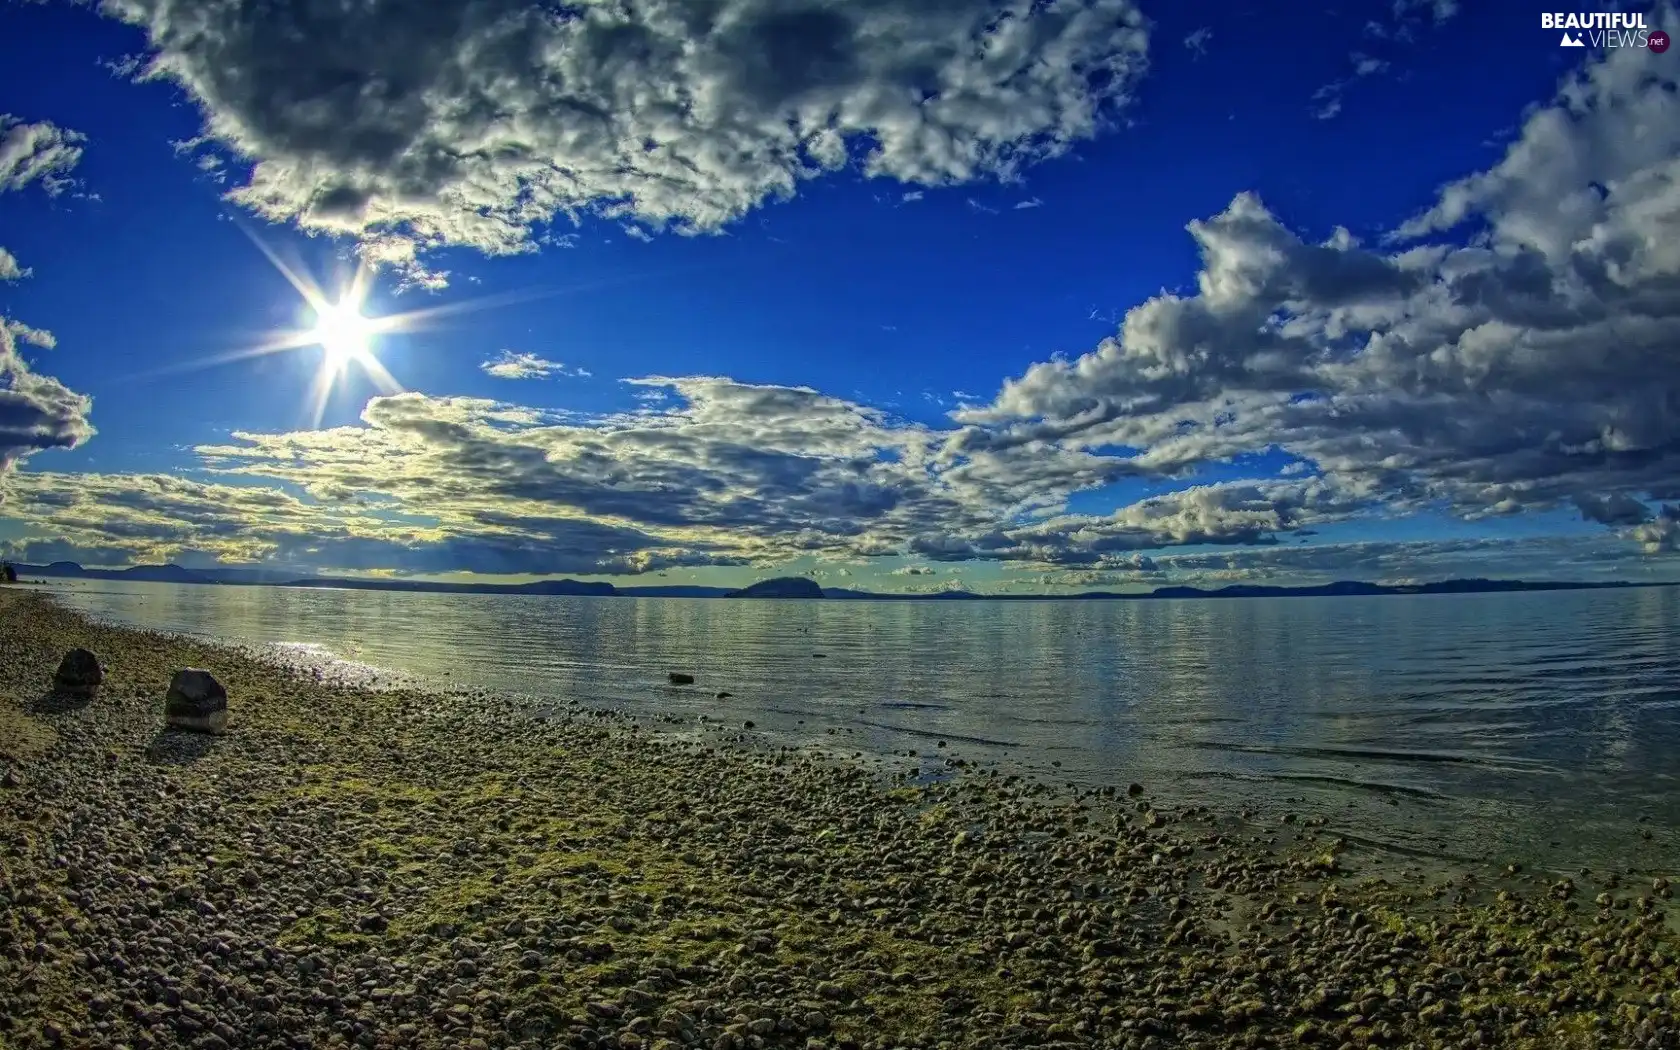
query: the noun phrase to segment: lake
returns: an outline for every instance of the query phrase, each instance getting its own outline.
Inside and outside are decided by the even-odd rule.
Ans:
[[[1680,867],[1680,589],[1421,596],[1112,602],[886,602],[517,597],[55,580],[50,589],[71,607],[116,622],[266,645],[283,644],[405,674],[444,688],[481,686],[547,703],[573,700],[648,714],[704,715],[735,726],[749,719],[778,743],[824,743],[879,755],[916,750],[1092,786],[1141,782],[1179,802],[1324,816],[1343,834],[1405,857],[1513,861],[1565,870],[1587,865],[1645,872]],[[693,672],[695,686],[670,687],[667,672]]]

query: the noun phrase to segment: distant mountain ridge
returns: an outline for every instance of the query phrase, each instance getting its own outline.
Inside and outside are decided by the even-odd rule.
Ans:
[[[1191,586],[1167,586],[1140,593],[1090,592],[1062,595],[992,595],[961,591],[902,594],[871,592],[845,588],[825,588],[805,577],[777,577],[737,589],[688,585],[650,585],[619,588],[610,583],[557,578],[522,584],[450,583],[382,578],[300,577],[284,570],[257,568],[190,569],[176,565],[146,565],[117,570],[85,568],[75,562],[61,561],[45,565],[15,564],[19,576],[54,577],[218,585],[251,585],[415,592],[613,597],[732,598],[909,601],[979,600],[1000,601],[1088,600],[1119,601],[1262,597],[1368,596],[1608,589],[1677,585],[1674,581],[1651,583],[1496,580],[1479,578],[1453,579],[1420,584],[1388,585],[1353,580],[1306,586],[1239,584],[1209,590]]]

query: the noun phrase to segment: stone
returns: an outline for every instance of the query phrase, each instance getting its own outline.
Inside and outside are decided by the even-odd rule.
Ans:
[[[103,671],[98,659],[91,651],[81,648],[73,648],[65,654],[54,676],[54,690],[65,695],[83,698],[92,698],[103,681]]]
[[[168,727],[215,734],[224,733],[228,717],[226,689],[209,671],[193,668],[186,668],[176,672],[168,689],[165,711]]]
[[[676,685],[687,685],[695,683],[694,675],[681,672],[670,672],[668,677],[671,684]]]

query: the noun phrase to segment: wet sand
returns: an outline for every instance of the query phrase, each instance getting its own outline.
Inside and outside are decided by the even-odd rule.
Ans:
[[[1666,883],[1587,873],[1571,879],[1489,870],[1400,874],[1304,821],[1263,824],[1126,790],[1078,793],[947,763],[949,776],[918,785],[826,753],[769,748],[750,730],[687,741],[625,715],[576,709],[547,721],[493,695],[362,689],[229,647],[90,623],[23,589],[0,589],[0,1048],[71,1047],[997,1047],[1680,1047],[1671,995],[1680,982]],[[231,733],[217,738],[163,731],[162,698],[171,673],[184,665],[212,669],[231,694]],[[99,654],[108,678],[97,699],[81,704],[48,695],[56,661],[76,644]]]

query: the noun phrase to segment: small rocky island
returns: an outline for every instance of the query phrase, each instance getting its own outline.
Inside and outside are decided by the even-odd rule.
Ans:
[[[825,597],[823,590],[815,581],[801,577],[780,577],[761,581],[740,589],[728,592],[724,597],[733,598],[778,598],[819,599]]]

